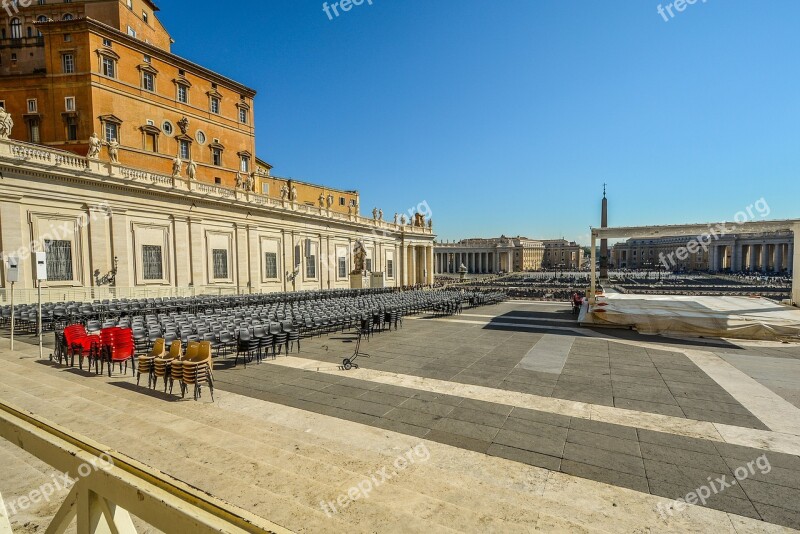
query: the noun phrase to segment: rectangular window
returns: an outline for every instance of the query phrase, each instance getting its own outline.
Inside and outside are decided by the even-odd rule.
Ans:
[[[65,97],[65,110],[69,112],[72,112],[76,110],[75,97]]]
[[[178,102],[183,103],[188,103],[188,89],[186,86],[182,85],[178,85],[177,92],[177,98]]]
[[[269,279],[277,279],[278,277],[277,257],[277,253],[271,252],[267,252],[265,256],[265,277]]]
[[[130,26],[127,27],[127,32],[129,36],[136,38],[137,36],[135,29]]]
[[[146,245],[142,245],[143,280],[162,280],[163,278],[162,246]]]
[[[32,143],[40,143],[40,125],[38,119],[31,119],[29,122],[29,141]]]
[[[28,99],[27,102],[28,113],[37,113],[38,111],[38,104],[37,99]]]
[[[345,197],[340,197],[339,202],[340,206],[344,206],[346,205],[346,201]]]
[[[262,183],[262,194],[265,195],[269,195],[269,184],[265,183]]]
[[[110,143],[113,140],[119,141],[118,130],[118,126],[116,123],[106,122],[105,125],[105,140]]]
[[[347,257],[338,257],[338,278],[342,279],[347,277]]]
[[[394,262],[392,259],[388,259],[387,262],[387,278],[394,278]]]
[[[215,249],[212,252],[213,266],[214,279],[228,279],[228,251],[224,249]]]
[[[215,114],[219,114],[220,112],[220,99],[217,97],[211,97],[211,105],[210,103],[211,112]]]
[[[75,72],[75,63],[73,54],[62,54],[62,69],[63,73],[67,74],[71,74]]]
[[[78,137],[78,128],[76,123],[72,122],[67,125],[67,135],[68,141],[77,141]]]
[[[148,72],[144,72],[142,79],[142,88],[147,91],[154,92],[155,86],[155,78],[153,74]]]
[[[246,109],[242,108],[240,108],[239,113],[239,119],[241,124],[247,124],[248,122],[248,114]]]
[[[65,240],[45,240],[46,266],[48,281],[73,281],[73,266],[71,245],[71,241]]]
[[[216,149],[212,149],[213,165],[216,166],[222,166],[222,151],[219,149],[214,148]]]
[[[186,161],[190,160],[190,143],[184,139],[179,141],[181,159]]]
[[[147,133],[145,137],[145,150],[150,152],[157,153],[158,149],[157,136],[152,133]]]
[[[116,78],[116,61],[111,58],[104,57],[102,60],[102,74],[110,78]]]
[[[316,255],[311,255],[306,258],[306,277],[310,279],[316,278]]]
[[[246,156],[242,156],[241,161],[240,168],[241,172],[245,173],[249,173],[250,167],[250,158]]]
[[[372,272],[372,259],[368,258],[365,261],[365,267],[366,271],[371,272]]]

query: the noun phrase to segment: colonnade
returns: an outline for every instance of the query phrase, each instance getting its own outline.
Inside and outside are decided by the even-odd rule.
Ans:
[[[720,271],[729,270],[733,272],[758,272],[767,274],[774,273],[793,272],[792,260],[794,255],[794,242],[741,242],[737,240],[732,243],[711,246],[709,250],[709,268],[713,271]]]
[[[450,252],[435,252],[435,274],[458,274],[463,264],[469,274],[493,274],[501,271],[508,272],[513,271],[514,255],[513,251],[494,252],[490,251],[467,251],[462,250]]]
[[[402,286],[427,285],[432,285],[434,281],[434,250],[432,244],[407,243],[402,246],[403,256],[403,266],[405,267],[402,274]]]

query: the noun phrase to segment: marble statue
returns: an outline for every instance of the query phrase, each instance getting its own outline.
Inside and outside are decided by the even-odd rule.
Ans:
[[[394,214],[394,219],[393,221],[396,226],[398,223],[399,218],[399,214],[397,213]]]
[[[429,229],[432,229],[433,225],[433,223],[432,218],[429,218],[427,224]]]
[[[379,221],[383,221],[384,215],[382,208],[378,213],[378,219]]]
[[[376,208],[375,207],[372,211],[374,221],[378,219],[378,209]]]
[[[361,240],[357,240],[354,244],[354,261],[355,267],[353,273],[361,273],[365,271],[365,266],[366,262],[367,254],[364,244]]]
[[[298,191],[296,187],[294,186],[292,186],[291,191],[291,199],[294,203],[295,202],[298,200]]]
[[[334,203],[334,196],[332,195],[328,195],[327,200],[327,206],[330,210]]]
[[[236,180],[235,185],[236,189],[242,189],[244,185],[241,173],[237,173],[236,176]]]
[[[176,178],[180,178],[182,169],[183,162],[179,155],[173,160],[172,176]]]
[[[187,175],[190,180],[196,180],[197,168],[198,167],[195,161],[194,160],[190,160],[187,166]]]
[[[401,219],[401,225],[406,225],[407,220],[405,215],[402,215],[400,221]]]
[[[320,208],[324,208],[325,206],[325,198],[324,194],[321,193],[318,200],[319,200],[319,206]]]
[[[10,113],[6,112],[4,108],[0,107],[0,139],[8,139],[11,133],[14,124],[12,117]]]
[[[282,200],[286,200],[289,194],[289,189],[286,185],[282,185],[280,192],[280,195]]]
[[[89,139],[89,149],[87,154],[87,158],[92,159],[99,159],[100,155],[100,151],[102,146],[102,142],[95,132]]]
[[[108,151],[111,162],[115,164],[119,164],[119,148],[120,146],[116,139],[112,139],[111,141],[107,143]]]

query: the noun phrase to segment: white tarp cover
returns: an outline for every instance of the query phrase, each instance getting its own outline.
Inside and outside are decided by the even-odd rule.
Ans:
[[[765,340],[800,338],[800,309],[790,307],[759,297],[735,297],[687,296],[611,294],[598,299],[598,304],[590,309],[581,322],[588,326],[629,326],[644,334],[663,334]]]

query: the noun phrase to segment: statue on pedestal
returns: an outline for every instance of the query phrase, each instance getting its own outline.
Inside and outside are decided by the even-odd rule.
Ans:
[[[383,221],[384,215],[382,208],[378,213],[378,219],[379,221]]]
[[[10,113],[6,112],[4,108],[0,107],[0,139],[8,139],[11,133],[14,123],[12,117]]]
[[[318,200],[319,202],[319,206],[320,208],[324,208],[325,206],[325,197],[323,193],[321,193]]]
[[[394,219],[393,221],[396,226],[398,224],[399,214],[397,213],[394,214]]]
[[[294,203],[295,202],[298,200],[298,191],[296,187],[294,186],[292,186],[291,191],[291,199]]]
[[[89,139],[89,149],[87,155],[87,159],[93,159],[97,160],[100,156],[100,151],[102,146],[102,142],[95,132]]]
[[[190,160],[187,166],[187,175],[190,180],[194,180],[196,179],[197,169],[198,167],[196,163],[192,160]]]
[[[172,176],[175,178],[180,178],[182,169],[183,162],[179,155],[177,155],[173,162]]]
[[[288,187],[285,184],[281,187],[280,192],[280,196],[282,200],[286,200],[288,197],[290,192]]]
[[[354,245],[354,269],[352,274],[360,274],[364,272],[366,263],[367,253],[363,243],[361,240],[357,240]]]
[[[120,146],[116,139],[112,139],[111,141],[107,143],[108,151],[111,163],[119,164],[119,148]]]
[[[329,194],[327,198],[327,205],[328,209],[331,209],[334,203],[334,196]]]

